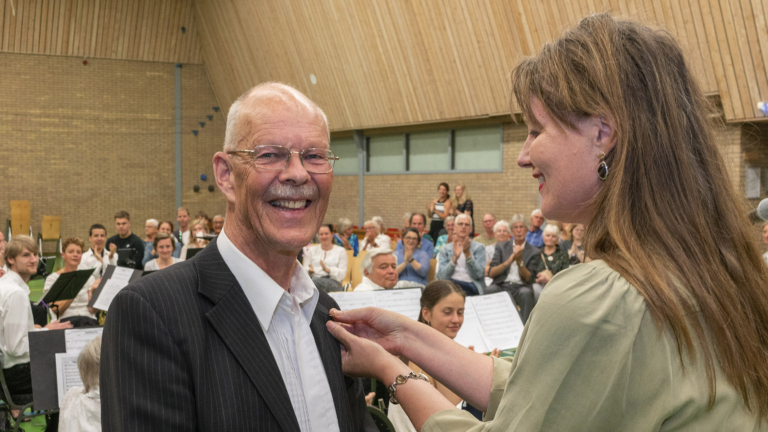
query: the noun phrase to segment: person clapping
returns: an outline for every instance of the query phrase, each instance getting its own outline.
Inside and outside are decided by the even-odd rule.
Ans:
[[[304,257],[303,264],[310,276],[312,280],[320,291],[326,292],[343,291],[341,283],[347,274],[348,262],[347,254],[344,248],[333,244],[333,235],[329,225],[322,225],[318,232],[319,244],[310,247]]]
[[[403,249],[396,251],[396,255],[398,264],[397,269],[400,282],[405,281],[422,286],[427,285],[427,278],[430,266],[430,257],[423,251],[418,248],[421,239],[418,230],[409,227],[404,230],[403,237]],[[399,284],[400,287],[405,284]]]

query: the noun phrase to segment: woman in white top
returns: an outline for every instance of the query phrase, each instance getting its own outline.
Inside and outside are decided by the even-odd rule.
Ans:
[[[391,238],[387,235],[381,233],[378,225],[372,220],[364,222],[365,237],[360,244],[359,251],[365,251],[377,248],[391,248]]]
[[[191,229],[192,238],[189,243],[183,246],[181,250],[180,261],[186,260],[188,249],[204,248],[210,242],[199,236],[209,233],[208,232],[207,222],[203,219],[198,219],[193,222]]]
[[[180,260],[172,256],[175,249],[175,245],[173,237],[166,233],[158,233],[155,237],[153,244],[154,250],[158,253],[158,258],[149,261],[145,264],[144,269],[146,271],[154,271],[161,270],[174,264],[181,261]]]
[[[762,235],[764,243],[765,243],[766,251],[763,255],[763,259],[768,266],[768,222],[767,222],[763,224],[762,229]]]
[[[60,411],[59,424],[59,432],[101,432],[101,409],[99,383],[101,342],[102,336],[98,335],[83,350],[78,357],[78,367],[83,386],[76,386],[69,389],[64,397]]]
[[[333,235],[331,230],[328,225],[324,225],[319,228],[318,237],[321,244],[311,246],[305,255],[303,265],[319,290],[326,292],[339,291],[343,290],[341,283],[344,279],[347,273],[348,260],[346,250],[342,247],[333,244]]]
[[[84,286],[73,300],[64,300],[55,302],[49,306],[52,319],[56,319],[55,311],[60,319],[81,316],[94,319],[95,310],[87,306],[89,300],[88,292],[96,280],[93,275],[88,280]],[[57,272],[50,275],[46,278],[44,286],[43,297],[47,294],[61,274],[76,271],[81,261],[83,252],[84,242],[78,238],[66,238],[62,244],[65,266]]]

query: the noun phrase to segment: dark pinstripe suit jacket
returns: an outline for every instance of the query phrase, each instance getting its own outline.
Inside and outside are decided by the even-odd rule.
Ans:
[[[215,240],[191,261],[183,262],[141,279],[122,290],[110,305],[103,336],[100,380],[103,430],[112,432],[131,431],[299,431],[299,426],[276,362],[255,314],[242,289],[221,257]],[[367,414],[360,381],[342,376],[339,344],[325,328],[329,309],[338,305],[326,294],[322,293],[310,325],[324,365],[342,432],[363,430]]]

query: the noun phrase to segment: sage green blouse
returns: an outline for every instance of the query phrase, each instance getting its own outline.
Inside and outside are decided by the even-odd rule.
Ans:
[[[716,373],[716,399],[712,409],[708,410],[709,395],[703,361],[692,362],[686,355],[684,373],[674,337],[668,328],[660,332],[654,323],[643,298],[634,287],[602,261],[594,261],[564,270],[553,277],[542,294],[527,323],[514,359],[495,359],[492,391],[484,422],[480,422],[467,412],[456,409],[440,411],[428,419],[422,431],[588,431],[592,432],[639,431],[768,431],[767,421],[759,428],[756,416],[745,409],[742,398],[728,382],[718,367]]]

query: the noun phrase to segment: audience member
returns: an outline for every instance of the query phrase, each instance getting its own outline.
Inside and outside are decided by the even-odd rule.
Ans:
[[[144,245],[144,256],[142,260],[142,265],[144,265],[149,261],[154,258],[152,255],[153,251],[154,253],[153,246],[155,236],[158,232],[159,226],[159,222],[155,219],[149,219],[145,222],[145,226],[144,230],[145,232]]]
[[[434,247],[434,257],[436,258],[439,253],[440,248],[446,244],[447,244],[449,238],[451,238],[454,230],[455,222],[455,216],[448,216],[444,222],[444,227],[443,231],[446,232],[438,237]]]
[[[68,300],[60,300],[48,305],[51,319],[55,320],[58,315],[58,319],[65,319],[73,321],[73,326],[78,327],[85,325],[95,325],[99,324],[95,320],[95,309],[88,307],[89,298],[88,291],[93,286],[96,279],[95,270],[74,299]],[[83,252],[84,242],[78,238],[67,238],[62,243],[64,267],[56,272],[49,275],[45,280],[42,298],[48,293],[53,285],[63,273],[68,273],[78,270],[80,265]],[[70,320],[74,317],[84,317],[91,320],[84,320],[79,318],[75,320]]]
[[[384,225],[383,218],[380,216],[374,216],[370,219],[377,225],[379,233],[382,234],[386,235],[386,229]]]
[[[401,230],[401,234],[404,229],[410,227],[410,223],[411,217],[414,214],[411,212],[405,212],[403,216],[401,226],[402,226]]]
[[[31,402],[32,387],[30,369],[28,333],[36,330],[29,298],[30,292],[27,282],[37,273],[39,248],[33,239],[24,235],[16,235],[7,244],[4,253],[4,258],[9,270],[0,279],[0,351],[2,355],[3,374],[9,392],[15,403],[24,403]],[[72,328],[72,323],[55,320],[44,326],[50,330]],[[14,410],[13,416],[18,417],[18,410]],[[21,396],[29,397],[26,402]]]
[[[421,242],[418,248],[423,251],[430,257],[434,256],[434,245],[428,233],[424,234],[425,221],[426,219],[424,215],[419,213],[413,213],[409,219],[410,227],[415,229],[421,234]],[[402,238],[396,245],[396,252],[399,252],[403,250]]]
[[[569,248],[563,248],[563,242],[568,241],[572,241],[571,228],[572,224],[560,221],[559,220],[556,224],[560,232],[559,242],[562,249],[567,251]]]
[[[354,288],[354,292],[370,291],[374,291],[394,288],[398,281],[397,260],[391,249],[387,248],[377,248],[368,252],[363,258],[361,264],[361,268],[363,276],[362,281],[358,286]]]
[[[199,211],[195,217],[195,220],[200,220],[204,221],[207,228],[206,230],[206,234],[211,232],[213,228],[212,226],[212,222],[209,216],[203,211]]]
[[[414,228],[406,228],[403,233],[402,243],[404,247],[394,253],[397,258],[397,271],[400,282],[405,281],[411,282],[426,287],[430,264],[431,257],[417,247],[421,240],[418,230]]]
[[[560,249],[558,242],[559,236],[559,228],[554,224],[548,224],[543,230],[543,237],[544,246],[539,255],[539,259],[537,269],[537,274],[534,286],[534,294],[537,301],[542,289],[551,279],[554,275],[569,267],[569,260],[568,253]]]
[[[181,250],[183,245],[173,233],[173,223],[169,221],[162,221],[159,226],[158,233],[164,233],[168,234],[172,237],[174,244],[174,251],[172,255],[175,258],[180,258]],[[153,250],[152,256],[155,258],[158,256]]]
[[[442,248],[438,257],[438,279],[450,280],[456,283],[469,295],[483,295],[485,290],[484,271],[486,261],[484,245],[472,240],[470,236],[472,220],[468,215],[461,214],[456,217],[452,242]]]
[[[163,233],[157,233],[153,242],[153,249],[157,252],[158,257],[147,262],[143,269],[146,271],[155,271],[163,269],[181,261],[181,260],[172,256],[176,245],[171,234]]]
[[[110,252],[110,256],[118,251],[118,249],[132,249],[133,251],[128,257],[122,260],[118,255],[117,261],[117,265],[139,269],[142,269],[142,259],[144,256],[144,242],[137,236],[131,232],[131,222],[129,213],[125,211],[120,211],[115,214],[115,223],[118,233],[107,240],[106,246]]]
[[[377,248],[390,248],[391,244],[391,238],[385,234],[380,233],[378,225],[371,220],[364,222],[365,237],[361,242],[359,248],[360,251],[365,251]]]
[[[311,246],[304,257],[303,264],[315,285],[322,292],[326,292],[344,291],[341,283],[346,276],[348,267],[348,258],[345,249],[339,246],[333,245],[333,235],[329,226],[323,224],[318,231],[318,237],[321,244]]]
[[[70,388],[64,397],[60,409],[59,432],[101,432],[101,403],[99,386],[100,372],[101,344],[102,336],[99,335],[84,347],[78,357],[77,363],[80,377],[83,385]]]
[[[483,231],[477,236],[473,240],[485,246],[494,245],[496,242],[494,231],[494,227],[497,221],[494,215],[490,213],[486,213],[483,217]]]
[[[184,262],[187,258],[188,252],[191,249],[201,249],[208,245],[209,241],[203,237],[203,236],[209,232],[205,219],[196,219],[191,225],[191,236],[189,243],[185,244],[182,248],[179,260]]]
[[[763,254],[763,258],[767,265],[768,265],[768,222],[765,222],[762,227],[762,236],[766,249],[766,253]]]
[[[584,243],[584,234],[586,229],[584,225],[580,224],[570,224],[570,234],[571,240],[563,241],[561,243],[560,248],[568,254],[570,264],[573,265],[581,263],[585,261]]]
[[[542,238],[542,231],[541,227],[544,223],[544,217],[540,209],[535,209],[531,214],[531,222],[530,231],[526,235],[526,242],[538,248],[542,248],[544,244]]]
[[[103,275],[106,270],[108,265],[117,265],[117,253],[108,253],[105,247],[106,241],[106,228],[100,224],[93,224],[89,229],[89,234],[88,239],[91,247],[82,256],[78,270],[95,269],[94,277],[99,278]]]
[[[486,256],[486,266],[484,272],[486,282],[486,286],[490,286],[492,283],[492,278],[490,278],[490,268],[497,244],[504,242],[509,241],[512,235],[511,229],[508,222],[502,220],[497,222],[494,226],[494,234],[496,241],[493,245],[485,246]]]
[[[190,239],[189,222],[190,224],[190,214],[188,209],[184,207],[179,207],[177,211],[177,220],[179,229],[173,232],[175,238],[177,238],[182,244],[182,246],[188,244]]]
[[[431,215],[430,229],[429,230],[430,239],[437,239],[444,225],[444,221],[447,216],[453,214],[453,210],[452,203],[450,199],[449,189],[449,185],[443,182],[439,184],[438,189],[439,196],[431,201],[427,206],[428,213]]]
[[[519,308],[519,315],[525,324],[535,304],[535,298],[532,286],[537,273],[538,264],[537,260],[540,250],[526,242],[526,235],[528,228],[523,215],[518,214],[511,218],[511,228],[513,239],[496,245],[488,276],[493,278],[493,283],[486,292],[491,293],[503,291],[508,292]]]
[[[6,263],[5,262],[4,257],[4,253],[6,245],[7,242],[6,242],[4,234],[0,231],[0,277],[1,277],[7,272],[8,268]]]
[[[224,216],[216,214],[213,218],[212,222],[213,228],[213,232],[211,232],[215,235],[219,235],[223,228],[225,221],[225,220]]]
[[[358,256],[359,250],[359,245],[357,236],[353,232],[352,222],[347,218],[341,218],[339,221],[337,231],[334,235],[334,244],[343,247],[344,249],[353,251],[353,256]]]
[[[472,220],[473,227],[471,235],[474,237],[475,230],[474,228],[474,224],[473,203],[470,197],[465,184],[464,183],[460,183],[455,186],[454,194],[454,198],[452,198],[454,210],[454,216],[462,213],[469,215]]]

